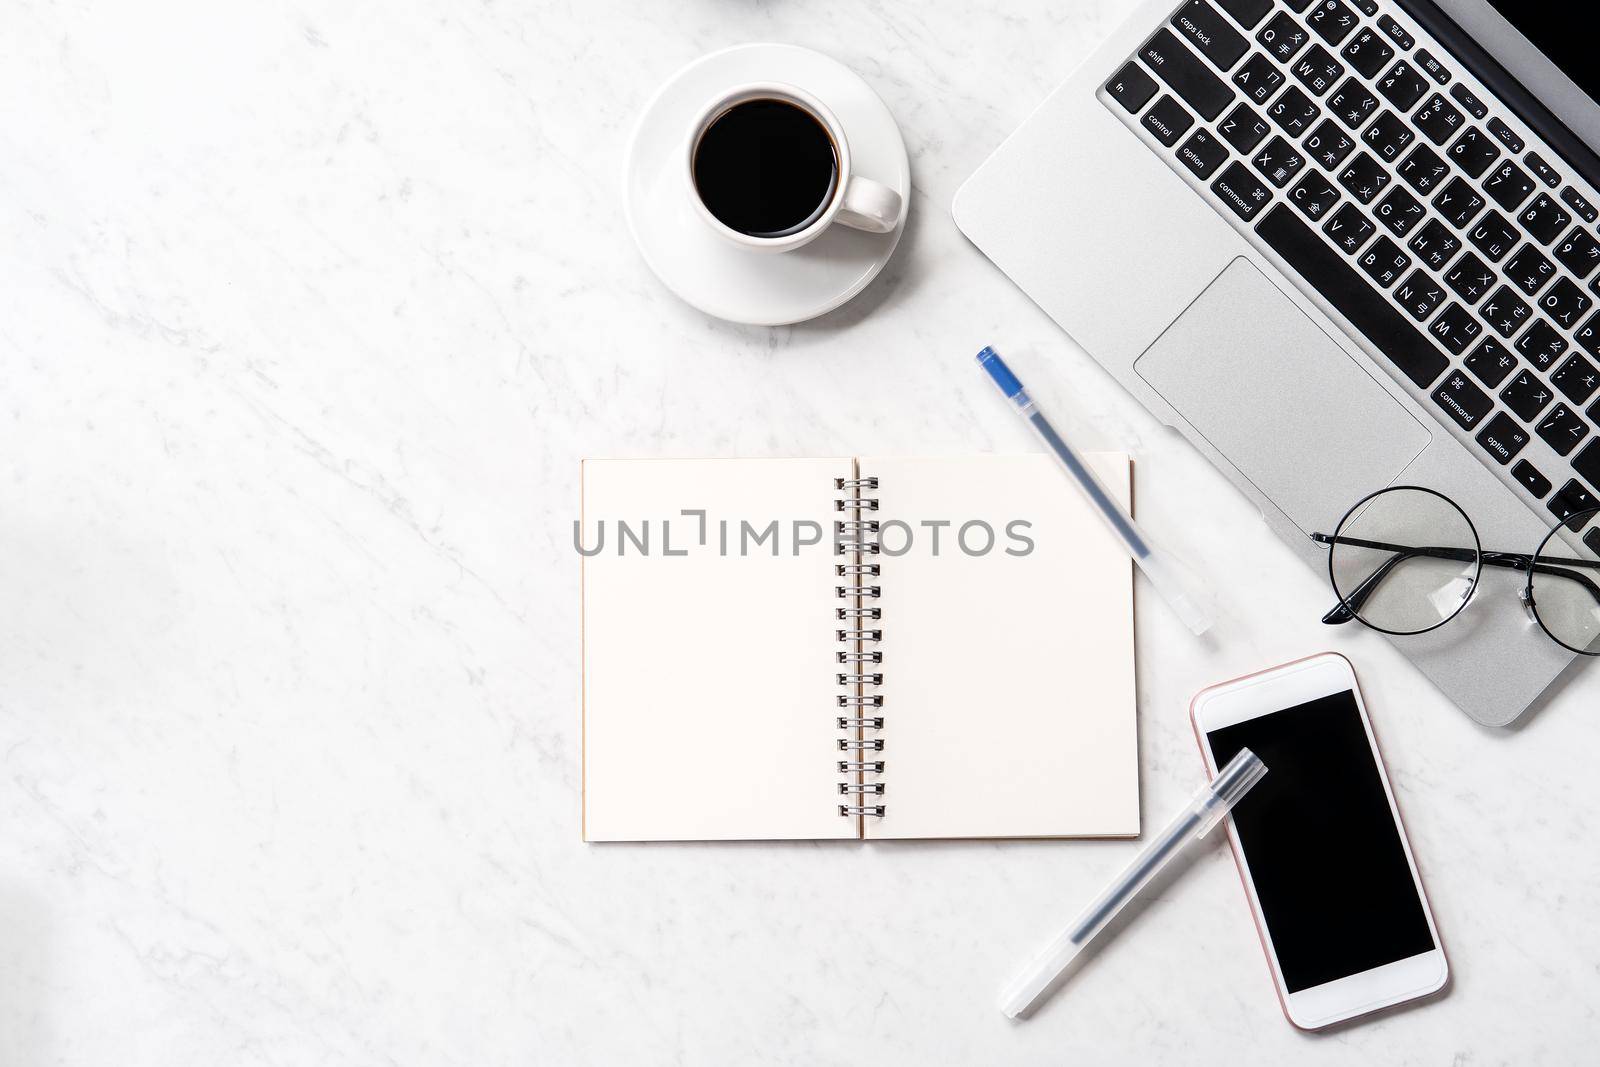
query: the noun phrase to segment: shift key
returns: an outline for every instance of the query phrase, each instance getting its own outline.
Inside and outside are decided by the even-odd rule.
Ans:
[[[1179,42],[1170,30],[1163,28],[1156,33],[1140,52],[1140,58],[1181,98],[1208,120],[1214,120],[1233,98],[1232,92],[1225,83],[1208,69],[1201,59]]]

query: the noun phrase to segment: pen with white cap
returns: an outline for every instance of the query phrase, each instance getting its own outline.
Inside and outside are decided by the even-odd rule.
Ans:
[[[1210,628],[1212,620],[1201,596],[1186,588],[1184,580],[1170,557],[1157,549],[1149,538],[1094,474],[1078,452],[1062,437],[1040,411],[1023,386],[992,347],[986,347],[975,357],[1000,390],[1013,404],[1022,418],[1039,437],[1117,537],[1124,543],[1136,564],[1185,625],[1197,636]]]
[[[1013,1018],[1028,1010],[1091,940],[1188,843],[1207,834],[1268,771],[1265,765],[1249,748],[1243,749],[1210,781],[1200,788],[1162,831],[1111,884],[1002,991],[999,1004],[1005,1014]]]

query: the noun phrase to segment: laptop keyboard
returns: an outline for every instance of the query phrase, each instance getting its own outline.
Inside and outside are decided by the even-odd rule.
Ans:
[[[1392,368],[1487,465],[1504,471],[1508,483],[1561,519],[1600,502],[1600,242],[1593,194],[1563,176],[1570,171],[1553,150],[1529,147],[1511,110],[1459,78],[1447,51],[1421,46],[1402,13],[1388,14],[1380,0],[1188,0],[1106,84],[1101,98],[1201,188],[1217,211],[1279,259],[1381,352]]]

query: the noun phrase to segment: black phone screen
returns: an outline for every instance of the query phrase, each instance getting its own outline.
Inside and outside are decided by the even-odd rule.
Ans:
[[[1353,692],[1345,691],[1207,733],[1215,766],[1222,767],[1242,748],[1248,747],[1266,763],[1268,773],[1234,808],[1232,817],[1288,992],[1296,992],[1432,950],[1436,946]]]

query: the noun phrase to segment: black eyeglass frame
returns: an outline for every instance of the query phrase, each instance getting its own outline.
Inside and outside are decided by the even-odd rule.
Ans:
[[[1393,636],[1414,636],[1428,633],[1454,620],[1475,597],[1484,565],[1524,571],[1526,578],[1519,597],[1545,634],[1563,648],[1580,655],[1600,657],[1600,648],[1590,650],[1573,647],[1554,633],[1539,612],[1532,582],[1536,573],[1564,577],[1581,585],[1600,603],[1600,586],[1583,574],[1567,568],[1576,566],[1600,570],[1600,561],[1559,558],[1560,567],[1545,561],[1544,548],[1564,528],[1580,530],[1592,519],[1600,515],[1600,507],[1572,514],[1558,521],[1543,538],[1532,554],[1483,550],[1475,524],[1457,503],[1438,490],[1416,485],[1392,485],[1366,495],[1349,508],[1336,525],[1334,535],[1315,532],[1310,535],[1315,542],[1329,547],[1328,572],[1331,586],[1340,603],[1323,617],[1324,624],[1335,625],[1356,621],[1369,628]],[[1361,616],[1360,609],[1384,578],[1403,561],[1421,556],[1465,562],[1477,561],[1470,586],[1457,609],[1439,622],[1419,630],[1396,630],[1382,627]],[[1340,532],[1356,513],[1374,499],[1386,493],[1405,490],[1418,491],[1439,498],[1461,516],[1473,538],[1475,548],[1421,547],[1400,545],[1342,536]],[[1334,575],[1334,554],[1331,550],[1335,544],[1393,552],[1393,556],[1367,576],[1347,597]]]

